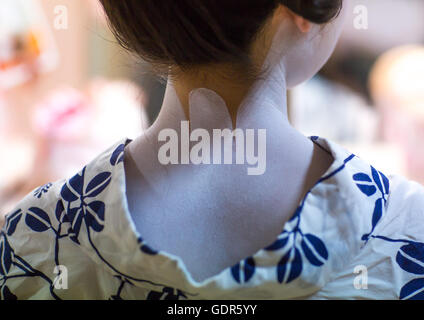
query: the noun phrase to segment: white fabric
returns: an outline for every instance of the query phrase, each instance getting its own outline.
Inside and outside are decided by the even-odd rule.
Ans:
[[[388,181],[384,175],[337,144],[322,138],[311,138],[333,155],[335,161],[316,186],[312,188],[293,217],[284,227],[283,231],[273,244],[244,259],[239,263],[200,283],[191,278],[180,258],[165,252],[154,252],[136,231],[128,209],[125,192],[125,175],[123,161],[124,146],[129,140],[119,142],[90,163],[76,177],[48,185],[28,195],[7,217],[7,221],[0,237],[0,286],[1,298],[38,299],[60,298],[65,299],[107,299],[112,298],[135,299],[153,299],[176,298],[185,299],[327,299],[350,298],[382,299],[423,298],[424,250],[424,190],[420,185],[397,176],[390,176]],[[68,289],[55,289],[55,265],[66,266],[68,275]],[[363,265],[368,271],[368,288],[356,289],[354,268]]]
[[[0,291],[2,298],[37,299],[58,298],[125,299],[234,299],[365,298],[424,298],[424,280],[419,275],[424,274],[423,187],[399,177],[387,177],[337,144],[318,137],[311,137],[312,141],[333,155],[334,161],[318,182],[307,194],[287,223],[281,226],[281,233],[267,246],[203,281],[194,280],[180,257],[165,251],[158,251],[147,243],[138,230],[149,230],[150,225],[135,226],[135,213],[130,213],[126,192],[126,178],[123,159],[128,139],[123,140],[99,156],[73,178],[42,187],[26,197],[9,215],[0,238]],[[246,174],[247,165],[226,166],[214,165],[165,167],[157,162],[158,149],[157,138],[162,128],[178,128],[185,118],[173,87],[169,85],[159,120],[143,136],[144,142],[135,145],[142,150],[130,150],[141,157],[136,164],[147,187],[141,189],[138,208],[147,215],[183,211],[225,215],[225,210],[252,215],[259,206],[263,212],[279,214],[286,207],[279,197],[296,198],[286,194],[302,188],[293,181],[281,181],[282,172],[288,172],[287,164],[293,164],[292,172],[305,172],[311,157],[312,143],[290,127],[285,114],[285,73],[280,42],[283,32],[279,29],[265,63],[269,70],[254,85],[238,110],[237,129],[267,129],[266,153],[267,166],[265,174],[253,180]],[[197,89],[190,94],[190,111],[191,129],[229,128],[232,124],[225,105],[219,96],[207,89]],[[68,277],[67,290],[55,280],[58,272]],[[358,289],[356,266],[367,268],[368,281],[362,272]],[[185,201],[181,201],[173,191],[185,187]],[[214,198],[218,190],[229,197],[225,200]]]

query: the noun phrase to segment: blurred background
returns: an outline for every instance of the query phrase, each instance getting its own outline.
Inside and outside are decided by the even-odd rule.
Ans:
[[[145,66],[119,48],[109,30],[97,0],[0,0],[0,219],[24,196],[37,187],[59,179],[71,176],[97,155],[116,142],[127,137],[134,138],[149,126],[158,114],[163,98],[165,86],[147,73]],[[419,146],[424,137],[424,0],[349,0],[355,3],[341,40],[332,58],[316,77],[289,92],[289,114],[292,124],[306,135],[318,135],[339,143],[387,174],[400,174],[424,184],[424,148]]]

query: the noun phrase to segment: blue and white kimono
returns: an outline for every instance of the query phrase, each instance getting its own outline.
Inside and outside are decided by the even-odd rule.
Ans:
[[[162,251],[158,251],[148,245],[137,231],[130,215],[125,191],[124,150],[130,140],[124,139],[99,156],[73,177],[40,187],[25,198],[7,216],[5,225],[0,235],[0,298],[6,299],[424,299],[424,187],[399,176],[387,176],[342,147],[323,138],[313,137],[314,141],[331,153],[335,161],[319,181],[307,194],[290,220],[273,243],[216,275],[201,282],[194,281],[180,257]]]

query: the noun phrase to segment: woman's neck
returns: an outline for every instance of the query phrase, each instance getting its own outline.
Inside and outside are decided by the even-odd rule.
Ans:
[[[239,107],[251,88],[254,82],[253,80],[248,80],[244,75],[234,74],[234,77],[223,76],[219,75],[222,73],[216,71],[227,67],[225,66],[217,66],[215,67],[209,67],[202,70],[197,70],[195,74],[186,74],[179,76],[171,81],[183,109],[185,115],[188,120],[190,119],[190,105],[189,96],[192,91],[199,88],[206,88],[213,91],[221,97],[225,102],[234,127],[236,127],[237,114]],[[215,69],[214,73],[210,73],[210,69]]]
[[[218,97],[223,103],[217,107],[217,115],[220,116],[219,108],[224,105],[234,129],[245,124],[240,122],[250,118],[249,122],[255,128],[259,127],[266,128],[267,123],[258,123],[256,127],[251,119],[254,114],[267,112],[267,108],[274,108],[281,112],[281,116],[278,120],[280,121],[284,119],[284,123],[288,125],[287,110],[286,86],[284,68],[278,67],[263,73],[255,80],[251,80],[240,73],[233,73],[234,77],[222,75],[225,71],[226,66],[216,66],[197,70],[196,74],[190,74],[186,73],[174,78],[168,79],[167,89],[165,95],[162,107],[156,125],[162,126],[165,123],[170,124],[166,121],[162,122],[163,118],[169,118],[168,113],[172,113],[175,120],[177,113],[180,120],[192,120],[190,116],[195,112],[199,116],[193,99],[191,99],[191,95],[199,89],[207,89],[216,96],[211,99],[211,95],[207,96],[211,100]],[[210,113],[203,115],[213,122],[214,112],[211,101],[209,108]],[[210,68],[215,69],[214,73],[210,72]]]
[[[265,28],[268,31],[262,34],[250,49],[250,62],[248,65],[244,64],[225,63],[211,64],[184,71],[176,66],[171,67],[173,76],[168,79],[168,86],[171,82],[181,106],[187,119],[190,119],[190,93],[194,90],[200,88],[206,88],[216,93],[225,103],[232,121],[233,128],[237,128],[236,123],[239,120],[237,116],[240,108],[247,99],[255,100],[258,93],[265,92],[267,88],[272,90],[267,92],[272,95],[273,103],[278,106],[283,113],[287,116],[286,93],[286,76],[284,66],[279,65],[282,61],[275,62],[271,49],[274,37],[278,30],[278,25],[273,19],[273,23],[268,24]],[[165,99],[165,102],[170,100]]]

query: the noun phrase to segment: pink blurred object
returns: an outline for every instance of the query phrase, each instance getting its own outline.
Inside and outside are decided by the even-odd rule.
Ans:
[[[87,129],[93,119],[93,113],[88,99],[80,92],[71,88],[65,88],[54,92],[44,101],[35,106],[34,123],[34,128],[37,133],[48,140],[58,140],[63,141],[78,140],[87,135]]]
[[[1,91],[0,92],[0,137],[2,137],[8,130],[7,126],[6,111],[6,102]]]
[[[420,46],[403,46],[389,51],[378,60],[372,72],[370,80],[371,91],[382,116],[381,130],[384,139],[400,146],[405,154],[405,159],[409,177],[424,184],[424,47]]]
[[[111,145],[125,137],[134,138],[141,134],[147,126],[147,118],[142,105],[143,94],[137,86],[127,81],[110,81],[102,79],[96,79],[89,84],[84,93],[71,88],[63,88],[56,91],[34,108],[33,125],[38,137],[36,168],[44,168],[45,175],[54,180],[73,174]]]

